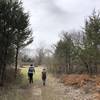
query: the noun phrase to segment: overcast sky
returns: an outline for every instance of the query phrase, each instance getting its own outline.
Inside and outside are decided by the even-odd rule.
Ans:
[[[100,11],[100,0],[22,0],[24,5],[25,10],[30,12],[30,20],[31,26],[33,30],[34,34],[34,41],[32,45],[31,43],[31,48],[37,48],[38,44],[42,41],[42,43],[45,42],[45,44],[50,45],[56,43],[58,41],[60,32],[62,31],[77,30],[81,29],[82,26],[84,26],[84,21],[92,12],[94,8],[98,11],[99,9]]]

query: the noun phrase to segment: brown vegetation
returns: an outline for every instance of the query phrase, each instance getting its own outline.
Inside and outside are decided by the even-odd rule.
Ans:
[[[88,75],[79,75],[75,74],[77,75],[71,74],[73,75],[64,75],[62,78],[62,83],[63,81],[65,85],[73,85],[82,86],[87,83],[85,82],[89,80],[90,80],[90,76]]]
[[[94,74],[94,76],[90,76],[86,74],[79,75],[77,74],[73,74],[69,75],[64,75],[62,78],[62,83],[63,81],[65,85],[76,85],[81,87],[85,85],[89,82],[96,84],[95,85],[95,87],[100,88],[100,75],[95,76]]]
[[[79,75],[77,74],[74,74],[70,75],[64,75],[61,79],[61,80],[65,85],[69,85],[74,86],[85,89],[85,87],[89,89],[90,86],[91,91],[95,96],[97,100],[100,100],[100,75],[95,75],[91,76],[86,74]],[[89,83],[89,88],[88,86]]]

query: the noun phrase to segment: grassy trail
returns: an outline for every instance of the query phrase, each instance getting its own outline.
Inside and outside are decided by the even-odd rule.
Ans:
[[[42,85],[41,74],[42,68],[39,67],[35,69],[36,71],[36,72],[34,76],[34,83],[32,85],[28,85],[29,89],[28,87],[28,92],[30,92],[31,96],[30,94],[30,99],[27,100],[66,100],[66,95],[64,93],[64,87],[59,83],[58,83],[56,79],[52,77],[53,76],[48,74],[47,77],[48,75],[47,79],[46,86],[44,86]],[[25,77],[27,74],[27,69],[25,68],[23,70],[22,68],[22,73]],[[29,93],[25,94],[28,95],[28,94]]]
[[[22,68],[21,67],[20,74],[17,78],[14,84],[10,83],[9,83],[8,87],[4,86],[6,87],[0,88],[0,100],[67,100],[66,97],[65,93],[64,95],[64,90],[63,86],[59,83],[56,81],[58,80],[53,77],[52,76],[52,75],[47,74],[47,79],[46,86],[43,86],[42,83],[41,76],[42,68],[40,67],[35,68],[35,74],[33,76],[34,80],[33,84],[29,84],[27,74],[28,68],[26,67]]]
[[[35,68],[35,72],[36,71],[33,78],[34,78],[34,80],[33,84],[29,84],[27,74],[28,69],[26,66],[25,68],[21,68],[20,74],[21,74],[16,81],[16,84],[11,86],[8,89],[7,87],[2,89],[1,91],[0,89],[0,100],[98,100],[100,99],[95,99],[95,97],[91,94],[87,94],[81,89],[74,88],[69,86],[64,86],[63,84],[59,83],[59,80],[55,78],[51,75],[47,73],[47,79],[46,86],[43,86],[42,83],[41,76],[42,68],[40,67]]]

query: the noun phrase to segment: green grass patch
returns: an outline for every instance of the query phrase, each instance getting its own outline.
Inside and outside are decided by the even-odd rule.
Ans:
[[[35,73],[33,75],[33,79],[34,81],[38,81],[41,80],[41,76],[42,68],[40,67],[35,67]],[[25,67],[21,69],[21,74],[23,78],[22,79],[22,83],[25,82],[23,83],[27,83],[28,79],[28,67],[25,68]]]
[[[21,67],[20,72],[17,77],[16,82],[16,83],[19,87],[24,88],[26,87],[26,89],[29,84],[28,75],[28,67],[27,66],[22,68]],[[35,73],[33,75],[33,81],[36,82],[41,80],[41,76],[42,68],[40,67],[35,67]]]

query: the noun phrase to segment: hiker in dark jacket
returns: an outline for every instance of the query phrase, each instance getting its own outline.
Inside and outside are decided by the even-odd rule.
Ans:
[[[33,84],[33,71],[35,73],[34,65],[32,64],[31,64],[28,70],[28,76],[30,85],[32,82]]]
[[[47,77],[46,74],[46,69],[44,68],[42,72],[42,78],[43,84],[45,87],[46,77]]]

